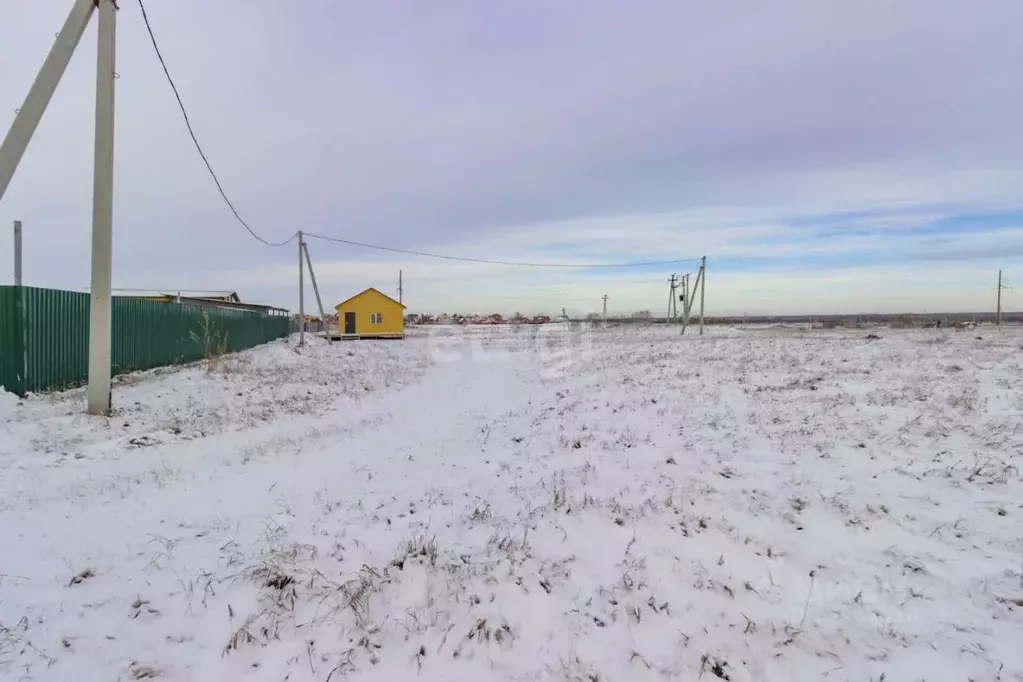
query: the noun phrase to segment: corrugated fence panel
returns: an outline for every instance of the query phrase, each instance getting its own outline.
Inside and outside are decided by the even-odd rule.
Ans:
[[[232,352],[249,348],[286,336],[290,331],[290,318],[232,309],[115,297],[112,302],[112,373],[117,374],[200,360],[210,353]],[[0,385],[6,390],[21,394],[71,386],[86,382],[88,367],[89,293],[0,285]]]
[[[24,327],[26,375],[25,392],[39,392],[54,387],[64,387],[83,383],[87,377],[88,323],[89,295],[85,293],[22,287],[24,303],[22,322]]]
[[[21,292],[16,286],[0,287],[0,386],[9,392],[24,393],[24,358],[23,337],[24,331],[21,324]]]

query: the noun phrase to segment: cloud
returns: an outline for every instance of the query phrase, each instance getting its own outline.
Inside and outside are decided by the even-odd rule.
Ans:
[[[1023,46],[1016,35],[1023,9],[1016,0],[814,3],[780,0],[757,4],[654,1],[639,9],[609,0],[564,5],[534,0],[499,4],[449,0],[420,5],[390,0],[354,5],[312,0],[300,10],[263,0],[248,2],[244,13],[217,3],[149,3],[150,17],[204,146],[241,213],[265,236],[280,240],[298,229],[401,247],[499,259],[574,262],[613,262],[708,255],[731,287],[707,295],[720,309],[796,305],[787,283],[797,269],[806,304],[826,311],[856,304],[828,278],[835,269],[882,267],[911,263],[934,290],[919,292],[919,304],[953,305],[941,283],[947,254],[967,254],[978,267],[1020,266],[1018,225],[971,224],[967,216],[1013,214],[1023,202],[1023,139],[1017,125],[1023,114]],[[294,307],[294,249],[268,249],[247,236],[225,208],[192,149],[132,2],[120,10],[114,281],[120,286],[241,289],[246,298]],[[0,227],[19,217],[26,225],[26,278],[36,285],[76,288],[88,283],[95,38],[89,31],[0,207]],[[418,305],[431,308],[500,304],[527,309],[596,305],[596,285],[619,288],[623,307],[660,299],[669,272],[552,273],[431,263],[313,242],[325,286],[345,291],[395,279],[398,267],[423,284]],[[17,109],[67,9],[60,3],[15,3],[0,28],[0,40],[15,58],[0,62],[0,112]],[[985,279],[968,284],[974,307],[986,303]],[[0,239],[0,278],[10,270],[9,239]],[[649,276],[651,294],[625,284]],[[927,241],[952,234],[954,242]]]

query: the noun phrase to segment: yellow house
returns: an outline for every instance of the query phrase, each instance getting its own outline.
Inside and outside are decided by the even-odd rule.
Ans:
[[[404,305],[373,288],[369,288],[335,306],[337,314],[340,336],[344,338],[404,338]]]

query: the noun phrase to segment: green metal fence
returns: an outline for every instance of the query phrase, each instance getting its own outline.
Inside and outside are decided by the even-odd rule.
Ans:
[[[116,374],[200,360],[210,352],[231,352],[253,347],[286,336],[290,331],[290,318],[247,311],[145,300],[136,298],[114,297],[112,304],[112,372]],[[27,287],[0,286],[0,387],[19,395],[70,386],[84,382],[87,378],[90,295],[85,293]]]

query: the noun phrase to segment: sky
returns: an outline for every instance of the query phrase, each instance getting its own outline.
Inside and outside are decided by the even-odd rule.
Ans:
[[[587,2],[434,0],[430,2],[307,0],[297,5],[266,0],[147,0],[149,18],[202,144],[232,201],[254,229],[269,240],[283,240],[298,230],[393,247],[488,259],[585,265],[707,258],[707,315],[976,311],[993,309],[998,269],[1022,288],[1005,292],[1005,308],[1023,309],[1023,6],[1019,0],[714,1]],[[243,300],[298,308],[298,256],[294,244],[272,249],[251,238],[227,209],[192,145],[144,29],[137,0],[121,0],[119,9],[113,281],[121,289],[238,291]],[[395,296],[401,269],[405,301],[413,312],[585,313],[599,310],[605,293],[610,313],[667,310],[670,274],[696,271],[694,262],[638,268],[524,268],[426,259],[310,239],[309,250],[327,308],[370,285]],[[89,285],[96,44],[94,23],[87,32],[0,206],[0,283],[12,280],[11,221],[24,221],[26,285],[83,290]],[[0,131],[10,124],[69,9],[72,0],[4,0],[0,39],[6,58],[0,61]]]

